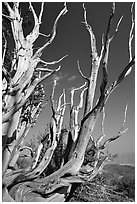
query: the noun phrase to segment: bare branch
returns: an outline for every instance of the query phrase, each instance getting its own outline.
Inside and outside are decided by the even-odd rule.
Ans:
[[[3,37],[5,41],[3,48],[4,48],[3,53],[2,60],[3,66],[4,64],[5,57],[7,46],[7,41],[5,37],[5,34],[3,32]]]
[[[61,100],[63,96],[63,93],[59,96],[57,108],[57,111],[58,113],[61,107]]]
[[[66,106],[64,105],[63,108],[61,108],[60,112],[62,113],[58,115],[57,120],[58,125],[57,128],[57,136],[58,140],[61,133],[62,125],[63,125],[64,117]],[[66,98],[65,89],[63,89],[63,97],[64,95],[63,100],[63,104],[65,104],[66,104]]]
[[[16,48],[18,51],[20,47],[24,47],[24,37],[22,27],[22,19],[19,13],[19,4],[15,2],[13,4],[13,9],[10,7],[8,3],[5,3],[5,4],[9,11],[10,17],[12,19],[11,22],[11,26],[12,30],[15,43],[16,47]]]
[[[31,2],[29,2],[30,8],[32,12],[34,19],[34,27],[32,31],[28,36],[27,34],[26,40],[30,43],[32,44],[37,38],[39,34],[39,20],[33,7]]]
[[[1,15],[11,21],[15,19],[10,17],[10,16],[3,14]]]
[[[38,22],[39,20],[39,25],[41,22],[42,16],[44,8],[44,2],[42,2],[41,5],[41,11],[40,12]]]
[[[115,12],[115,3],[113,2],[112,4],[111,11],[110,15],[107,29],[106,38],[109,38],[109,35],[112,22]]]
[[[64,3],[64,8],[62,10],[58,15],[54,23],[51,35],[50,35],[48,40],[42,47],[37,50],[34,56],[34,58],[37,56],[41,55],[41,53],[47,46],[51,44],[54,39],[56,35],[57,24],[59,19],[60,19],[61,16],[66,14],[68,10],[67,9],[66,3]]]
[[[83,89],[80,95],[80,101],[76,108],[78,109],[76,110],[78,110],[83,107],[83,97],[84,93],[87,89],[89,87],[87,87]]]
[[[102,45],[100,55],[99,60],[101,63],[102,56],[103,58],[104,45],[104,33],[102,36]]]
[[[28,98],[34,90],[37,85],[44,80],[52,75],[56,72],[60,70],[61,66],[58,67],[58,68],[54,70],[50,73],[46,75],[45,75],[39,79],[35,79],[33,83],[25,90],[25,94],[23,98],[22,97],[21,101],[17,101],[15,102],[17,103],[12,105],[14,106],[10,109],[4,114],[3,113],[2,123],[4,123],[10,119],[11,115],[12,114],[13,114],[19,110],[25,103]],[[16,104],[16,109],[15,110],[15,106]]]
[[[90,35],[91,47],[91,48],[92,53],[91,54],[95,61],[95,58],[97,61],[98,57],[98,56],[96,48],[96,40],[94,34],[92,30],[92,27],[88,24],[87,19],[87,13],[84,3],[83,3],[84,17],[84,22],[81,23],[85,24],[86,28]]]
[[[62,109],[64,106],[71,105],[71,103],[65,103],[63,104],[62,104],[60,108]]]
[[[124,69],[119,76],[117,80],[112,83],[112,84],[108,89],[106,93],[106,98],[110,97],[109,96],[119,84],[123,81],[125,77],[129,75],[132,70],[133,66],[135,63],[135,57],[133,57],[131,61],[129,63]]]
[[[38,67],[35,69],[38,71],[40,71],[43,72],[41,71],[46,72],[52,72],[53,70],[48,68]]]
[[[124,118],[122,126],[117,136],[113,137],[110,138],[106,140],[103,144],[103,145],[100,146],[99,149],[104,149],[107,145],[108,144],[113,141],[114,141],[120,137],[121,135],[127,131],[127,129],[124,130],[124,128],[126,121],[126,117],[128,105],[128,104],[127,102],[124,113]]]
[[[83,24],[84,22],[89,30],[88,26],[87,17],[87,13],[84,2],[83,4],[84,14],[84,21]]]
[[[53,136],[51,146],[47,149],[42,160],[38,165],[33,171],[28,173],[27,176],[29,178],[34,178],[41,174],[46,167],[47,167],[50,162],[53,155],[55,149],[57,145],[56,136],[56,124],[54,118],[53,119],[51,122],[52,124],[51,123],[52,127],[51,126],[53,133],[52,138]]]
[[[118,34],[119,26],[123,18],[123,17],[122,15],[118,22],[116,27],[115,32],[111,38],[110,39],[110,40],[114,40],[112,39],[116,36],[117,32]]]
[[[108,63],[109,49],[111,40],[110,36],[111,26],[113,18],[115,11],[115,3],[112,3],[111,13],[110,15],[107,29],[106,34],[104,45],[104,52],[102,58],[103,56],[103,79],[100,89],[102,93],[103,94],[105,90],[107,84],[108,78],[108,74],[107,69]]]
[[[7,165],[3,166],[3,178],[5,174],[7,169],[10,164],[10,163],[15,155],[16,151],[18,148],[20,144],[26,136],[29,130],[30,125],[29,124],[27,125],[23,124],[22,127],[22,128],[18,134],[17,138],[19,138],[15,141],[17,142],[15,143],[12,151],[10,155],[9,159],[6,164]]]
[[[38,162],[38,160],[40,156],[41,151],[43,147],[43,144],[41,142],[37,149],[36,155],[32,168],[33,170],[35,168]]]
[[[123,130],[125,126],[127,114],[128,106],[128,101],[125,107],[124,116],[124,118],[123,123],[121,128],[120,133],[123,133]]]
[[[109,37],[111,25],[115,10],[115,5],[113,2],[111,12],[108,24],[104,46],[103,61],[103,78],[102,83],[100,88],[101,94],[99,98],[98,102],[94,108],[89,110],[88,112],[84,117],[81,122],[81,127],[79,133],[76,150],[78,152],[79,156],[82,155],[82,152],[85,152],[85,147],[83,146],[87,146],[88,142],[90,138],[96,121],[100,113],[100,112],[104,106],[106,97],[105,92],[106,87],[108,80],[107,66],[108,62],[108,55],[109,51],[110,39]],[[98,67],[96,63],[93,67],[93,64],[92,63],[92,71],[90,80],[92,79],[91,83],[90,81],[90,85],[92,88],[92,83],[94,88],[89,90],[92,94],[92,96],[90,94],[90,101],[92,101],[92,105],[93,105],[93,101],[95,92],[96,83],[95,76],[93,75],[97,74],[96,69],[94,74],[93,69],[97,68]],[[85,18],[85,23],[86,25],[87,21]],[[94,43],[94,41],[92,44],[93,48]],[[91,28],[86,28],[91,30]],[[93,58],[94,56],[92,52]],[[95,55],[96,56],[97,56],[96,52]],[[91,105],[90,108],[92,107]],[[95,51],[94,49],[93,51]],[[91,99],[92,97],[92,100]]]
[[[73,92],[81,90],[83,88],[87,85],[86,81],[84,84],[77,88],[72,89],[75,91]]]
[[[39,35],[43,36],[48,38],[50,35],[50,34],[47,35],[40,32],[39,31]],[[36,49],[40,48],[39,46],[38,48],[34,48]]]
[[[53,102],[54,98],[55,90],[57,83],[57,79],[54,78],[53,82],[53,86],[52,90],[51,99]]]
[[[101,136],[97,139],[96,144],[97,147],[99,147],[100,142],[101,142],[105,135],[104,128],[105,112],[105,108],[104,106],[102,112],[102,116],[101,129]]]
[[[2,91],[5,92],[7,88],[8,83],[7,82],[6,78],[4,77],[2,81]],[[3,103],[4,107],[3,105],[3,110],[5,107],[4,108],[5,104]]]
[[[79,61],[77,61],[77,67],[79,72],[83,78],[84,79],[88,81],[89,83],[89,78],[86,77],[82,72],[80,66]]]
[[[91,51],[91,71],[89,80],[90,80],[89,88],[88,89],[86,98],[84,114],[85,115],[91,110],[93,106],[93,102],[95,93],[97,77],[100,64],[101,58],[102,56],[99,58],[97,51],[96,44],[96,39],[93,32],[92,27],[88,24],[87,19],[87,14],[86,9],[84,4],[83,3],[84,17],[84,22],[81,22],[85,24],[86,28],[89,33],[90,37]]]
[[[102,118],[101,129],[102,135],[105,135],[104,129],[104,125],[105,115],[105,107],[103,107],[102,114]]]
[[[73,106],[74,101],[73,103],[74,97],[74,87],[72,87],[71,92],[71,99],[70,97],[71,109]]]
[[[72,133],[73,131],[72,136],[74,142],[75,142],[78,136],[79,126],[79,122],[78,124],[79,118],[78,119],[80,111],[80,110],[83,106],[83,96],[86,89],[87,91],[87,87],[83,89],[80,95],[80,99],[79,104],[75,107],[74,107],[72,112],[73,116],[72,120],[73,118],[73,127],[72,125],[73,130]]]
[[[73,100],[75,91],[78,91],[85,87],[87,83],[85,81],[84,85],[80,86],[81,87],[75,88],[73,87],[71,90],[71,107],[73,106],[73,102],[74,98]]]
[[[53,80],[53,85],[50,99],[52,111],[52,115],[47,134],[38,146],[35,155],[31,148],[23,146],[24,140],[30,128],[35,122],[42,109],[42,104],[44,100],[44,91],[40,83],[60,70],[61,66],[54,70],[50,69],[47,65],[55,65],[63,60],[67,55],[64,56],[58,60],[47,62],[40,58],[42,53],[46,47],[52,43],[55,38],[57,31],[57,25],[60,18],[67,13],[67,8],[66,3],[57,16],[55,20],[51,34],[47,35],[40,33],[40,26],[44,9],[44,2],[41,3],[39,15],[33,7],[34,3],[29,3],[34,22],[34,26],[31,32],[25,37],[22,26],[23,20],[20,13],[19,2],[13,2],[13,6],[5,2],[5,4],[9,12],[9,17],[5,15],[10,21],[14,39],[15,52],[10,68],[10,73],[8,73],[9,68],[3,66],[3,108],[3,131],[4,135],[3,150],[4,154],[3,179],[3,184],[11,191],[4,195],[11,194],[14,201],[29,201],[36,198],[36,201],[58,201],[62,200],[62,195],[64,201],[71,188],[72,183],[77,183],[93,179],[103,167],[109,158],[109,155],[104,155],[103,151],[110,142],[114,141],[127,131],[125,127],[126,121],[128,104],[126,104],[122,125],[117,135],[103,141],[105,134],[104,126],[105,116],[105,107],[107,100],[112,92],[122,81],[130,73],[135,62],[135,58],[132,55],[133,32],[134,28],[133,5],[131,7],[131,26],[128,43],[129,57],[129,62],[113,84],[107,90],[108,78],[109,47],[111,42],[118,32],[123,16],[119,19],[113,35],[110,35],[112,23],[115,12],[115,4],[113,2],[110,14],[105,37],[102,34],[102,43],[100,53],[98,56],[95,36],[92,27],[88,24],[87,11],[83,3],[83,14],[84,24],[90,38],[91,66],[89,78],[84,75],[80,67],[79,61],[77,61],[77,67],[80,74],[87,83],[76,88],[73,87],[70,92],[70,103],[67,104],[65,88],[56,102],[55,97],[58,78],[54,75]],[[19,169],[16,163],[21,151],[26,148],[30,150],[33,162],[24,169]],[[102,63],[103,76],[100,88],[100,95],[94,107],[94,104],[98,73]],[[93,137],[93,130],[100,115],[102,110],[101,135],[96,141]],[[33,44],[40,35],[45,37],[45,44],[34,51],[35,47]],[[83,166],[85,151],[92,150],[90,165]],[[63,122],[66,121],[66,108],[69,104],[70,110],[68,117],[69,125],[67,130],[63,128]],[[74,104],[75,100],[74,95],[78,91],[80,91],[78,104]],[[3,48],[3,62],[4,62],[8,39]],[[86,91],[86,97],[84,94]]]
[[[5,2],[4,3],[7,8],[10,14],[12,11],[12,10],[9,4],[10,3]]]
[[[132,19],[130,32],[129,35],[129,63],[132,59],[132,41],[134,37],[133,31],[134,29],[135,21],[133,15],[133,11],[134,3],[132,3],[131,10],[131,19]]]
[[[96,171],[95,175],[97,175],[97,173],[101,171],[106,164],[106,163],[109,159],[108,156],[106,156],[103,161],[99,167],[100,168],[95,168],[95,173]],[[90,178],[89,181],[91,178],[90,176]],[[94,176],[94,173],[93,174]]]
[[[40,60],[40,62],[44,64],[44,66],[50,65],[54,65],[60,62],[69,55],[66,55],[64,56],[58,60],[50,62],[45,62],[44,60]]]
[[[110,15],[107,29],[106,34],[104,46],[104,52],[103,61],[104,67],[106,67],[108,62],[109,48],[111,40],[110,36],[111,26],[115,11],[115,3],[112,3],[111,11]]]

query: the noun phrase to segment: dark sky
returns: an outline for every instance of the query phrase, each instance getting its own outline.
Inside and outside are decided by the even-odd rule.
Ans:
[[[72,86],[78,87],[81,84],[85,84],[77,69],[77,60],[79,60],[82,71],[87,76],[89,76],[91,59],[90,56],[90,41],[88,32],[82,23],[83,19],[83,11],[81,2],[67,2],[68,13],[61,18],[58,23],[57,34],[52,44],[48,47],[46,49],[41,58],[46,61],[53,61],[58,59],[67,54],[68,54],[68,57],[58,64],[62,66],[61,70],[56,74],[59,78],[58,84],[56,90],[55,98],[56,100],[61,93],[63,88],[66,88],[67,96],[67,100],[69,100],[69,91]],[[109,99],[106,105],[106,111],[105,130],[106,138],[111,137],[116,135],[120,129],[123,121],[124,114],[124,110],[127,100],[129,105],[128,108],[126,126],[128,130],[123,136],[112,144],[109,145],[109,150],[113,153],[117,153],[134,152],[135,148],[135,84],[134,86],[135,78],[134,68],[132,72],[112,94]],[[108,68],[109,76],[109,84],[116,80],[121,71],[128,64],[128,40],[131,23],[131,19],[130,12],[131,2],[124,2],[120,3],[116,3],[116,11],[113,23],[112,34],[119,19],[123,14],[124,17],[121,23],[118,34],[111,43]],[[106,32],[106,30],[111,8],[111,3],[87,2],[85,5],[87,9],[87,19],[93,30],[96,37],[98,53],[100,53],[102,34]],[[63,7],[63,2],[49,3],[45,3],[44,10],[40,32],[44,34],[48,34],[51,32],[54,21],[56,17]],[[40,115],[36,125],[29,133],[29,137],[33,135],[36,137],[38,134],[42,133],[46,127],[46,123],[50,120],[50,114],[51,112],[48,103]],[[45,100],[48,99],[51,93],[52,82],[53,78],[44,82],[44,86],[46,95]],[[100,122],[101,116],[94,130],[93,136],[96,138],[100,135],[101,127]],[[102,76],[100,70],[98,78],[98,85],[96,91],[97,96],[99,96],[99,88]],[[45,38],[41,36],[39,40],[37,40],[35,47],[41,46],[44,42]],[[27,11],[28,3],[22,3],[21,6],[23,10],[23,13]],[[40,10],[40,3],[33,3],[34,7],[37,11],[37,15]],[[76,99],[78,100],[78,96],[77,94]],[[133,47],[133,53],[134,51],[134,45]]]

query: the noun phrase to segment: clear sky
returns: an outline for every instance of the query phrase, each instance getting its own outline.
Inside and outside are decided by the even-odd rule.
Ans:
[[[56,66],[61,65],[61,70],[56,74],[59,78],[55,96],[57,98],[61,93],[63,88],[65,88],[67,93],[67,98],[69,101],[69,91],[72,86],[78,87],[81,84],[85,84],[77,69],[77,60],[79,60],[82,71],[87,76],[89,76],[91,59],[90,56],[90,41],[88,32],[82,23],[83,19],[83,11],[81,2],[73,3],[75,2],[67,2],[68,9],[68,13],[59,20],[57,30],[57,34],[53,42],[45,51],[42,56],[42,59],[46,61],[53,61],[58,59],[67,54],[69,56],[66,58]],[[109,151],[116,153],[135,152],[135,73],[133,68],[132,73],[128,76],[112,94],[109,99],[106,105],[105,133],[107,138],[117,135],[122,125],[124,114],[124,110],[127,100],[129,105],[128,108],[126,126],[128,130],[122,137],[109,145]],[[109,76],[109,85],[116,79],[128,62],[128,40],[131,23],[131,16],[130,14],[131,2],[124,2],[120,3],[116,3],[116,11],[113,23],[112,34],[118,21],[122,15],[125,15],[120,25],[119,31],[117,35],[111,43],[108,68]],[[85,4],[87,11],[87,18],[88,22],[92,27],[96,37],[98,53],[100,53],[102,34],[106,32],[107,25],[111,8],[111,3],[97,2],[96,3],[90,2]],[[63,7],[63,2],[52,3],[45,3],[44,10],[40,32],[44,34],[50,34],[55,18]],[[47,123],[50,119],[51,113],[48,103],[40,115],[36,125],[29,133],[29,137],[33,135],[36,137],[38,134],[43,133]],[[48,99],[51,93],[52,82],[53,78],[44,82],[44,87],[46,95],[45,100]],[[100,123],[100,118],[92,135],[96,138],[100,135],[101,128]],[[99,96],[99,88],[102,75],[100,70],[98,78],[98,85],[96,91],[97,96]],[[42,35],[38,41],[37,39],[36,46],[37,47],[41,46],[44,42],[45,39]],[[40,3],[33,3],[35,9],[39,12],[40,10]],[[23,14],[25,13],[28,5],[27,3],[22,3]],[[134,52],[134,45],[133,47],[133,54]]]

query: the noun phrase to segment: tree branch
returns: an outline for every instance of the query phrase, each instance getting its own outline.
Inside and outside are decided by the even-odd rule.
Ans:
[[[37,56],[41,55],[41,53],[47,46],[51,44],[54,39],[56,35],[56,31],[58,20],[59,20],[61,16],[66,14],[68,10],[67,9],[66,3],[64,3],[64,7],[60,13],[58,15],[54,23],[53,27],[52,32],[49,37],[48,41],[39,49],[37,50],[34,56],[34,58]]]
[[[87,80],[89,83],[89,78],[86,77],[82,72],[80,66],[79,61],[77,61],[77,67],[79,72],[83,79]]]
[[[44,66],[50,65],[54,65],[60,62],[69,55],[66,55],[64,56],[58,60],[50,62],[45,62],[44,60],[40,60],[40,62],[44,64]]]
[[[129,75],[132,70],[133,66],[135,63],[135,57],[133,57],[131,61],[129,63],[124,69],[119,76],[117,80],[113,82],[109,88],[107,89],[106,94],[106,98],[110,97],[109,96],[119,84],[123,81],[125,77]]]
[[[4,32],[3,33],[3,37],[5,41],[3,48],[4,47],[2,59],[2,63],[4,67],[5,53],[6,55],[7,44],[7,40],[6,40]]]
[[[134,37],[133,31],[134,29],[135,21],[133,15],[133,11],[134,3],[132,3],[131,10],[131,27],[129,35],[129,63],[132,59],[132,41]]]
[[[102,144],[99,148],[100,150],[105,149],[105,148],[107,145],[108,144],[113,141],[114,141],[120,137],[121,135],[127,131],[127,129],[124,130],[125,125],[126,121],[126,117],[127,113],[128,104],[127,102],[124,113],[124,118],[122,126],[117,136],[113,137],[110,138],[106,140],[103,144],[103,146]]]
[[[61,66],[58,67],[58,68],[49,73],[50,74],[45,75],[39,79],[35,79],[32,83],[25,91],[24,97],[21,98],[19,102],[18,100],[14,105],[13,103],[13,107],[10,109],[4,114],[3,113],[2,119],[2,123],[3,123],[7,122],[10,118],[12,113],[14,113],[20,109],[25,103],[28,98],[32,93],[37,85],[47,78],[54,74],[56,72],[60,70]],[[13,109],[15,109],[14,107],[16,103],[16,110]]]
[[[91,110],[93,106],[93,102],[95,93],[96,83],[98,72],[100,64],[101,56],[99,59],[96,47],[96,40],[94,34],[92,30],[92,27],[88,24],[87,19],[87,14],[86,9],[84,4],[83,3],[84,17],[84,22],[81,22],[85,24],[86,28],[89,33],[90,37],[91,49],[91,67],[90,80],[89,78],[90,82],[89,87],[87,93],[85,106],[84,115],[85,115]]]

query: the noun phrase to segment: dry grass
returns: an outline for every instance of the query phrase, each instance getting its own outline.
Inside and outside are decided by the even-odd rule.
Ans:
[[[90,182],[80,185],[73,194],[73,195],[69,201],[70,202],[134,202],[135,200],[135,168],[130,166],[111,165],[107,165],[106,167],[105,165],[105,170],[102,174],[97,176],[95,179]]]

